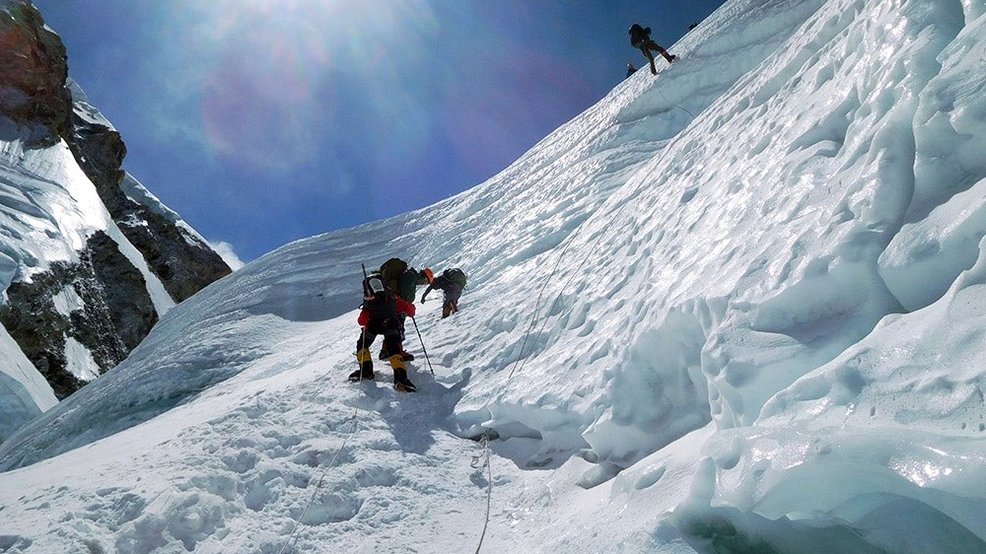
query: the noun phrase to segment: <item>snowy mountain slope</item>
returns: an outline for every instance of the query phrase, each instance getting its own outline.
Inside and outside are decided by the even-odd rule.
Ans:
[[[72,261],[76,258],[75,251],[85,245],[87,234],[93,230],[107,228],[109,218],[88,181],[64,145],[44,151],[25,149],[19,141],[0,140],[0,232],[5,237],[0,250],[0,286],[5,290],[16,280],[30,279],[32,273],[48,270],[49,263]],[[25,356],[5,328],[2,355],[9,363],[4,363],[3,376],[4,386],[0,391],[0,440],[7,438],[24,423],[56,403],[52,388]],[[15,134],[14,125],[0,123],[3,137]],[[69,362],[70,368],[79,369],[83,364],[84,355]],[[6,160],[17,160],[13,165]]]
[[[614,187],[624,184],[638,165],[654,157],[667,142],[662,138],[649,140],[637,129],[660,125],[669,108],[663,90],[648,90],[651,81],[635,80],[623,84],[608,102],[602,102],[554,133],[495,178],[475,190],[433,208],[360,228],[358,240],[347,233],[324,239],[332,256],[316,255],[324,260],[312,261],[312,254],[290,247],[281,250],[282,258],[262,259],[252,268],[245,268],[237,278],[247,283],[238,287],[249,291],[249,303],[274,302],[308,303],[308,295],[325,288],[326,311],[318,313],[321,319],[353,309],[352,282],[360,280],[360,263],[376,258],[377,263],[393,255],[424,261],[438,268],[459,264],[469,269],[473,288],[494,287],[493,295],[504,295],[517,288],[517,271],[536,271],[543,255],[577,230],[584,219],[596,212]],[[759,61],[756,57],[739,64],[721,54],[737,42],[723,38],[724,31],[710,32],[711,55],[703,59],[722,90]],[[794,31],[805,10],[782,5],[777,11],[778,20],[769,39],[778,45],[778,36]],[[272,282],[285,265],[324,269],[307,278],[306,289],[298,290],[299,283],[292,279],[284,283]],[[709,89],[709,83],[694,80],[694,71],[682,75],[683,94],[698,102],[689,109],[701,110],[714,95],[699,96],[688,91]],[[531,295],[526,306],[517,304],[515,318],[524,318],[538,309]],[[741,6],[723,15],[744,24],[747,20],[736,18]],[[291,318],[305,317],[291,312],[293,306],[283,306]],[[681,109],[670,117],[681,124]],[[751,49],[762,56],[764,47]],[[634,142],[627,144],[626,136],[635,136]],[[176,326],[186,328],[190,323],[183,321]],[[683,61],[674,70],[688,67]],[[83,426],[88,418],[77,419]],[[501,232],[501,226],[514,232]],[[652,113],[640,113],[643,107]],[[138,403],[148,397],[138,396]],[[176,391],[179,400],[185,395]]]
[[[396,218],[294,243],[258,260],[173,309],[125,362],[0,445],[0,531],[10,550],[247,551],[455,552],[476,550],[537,552],[587,551],[984,552],[983,337],[984,275],[982,198],[986,159],[974,154],[985,139],[984,1],[730,1],[672,50],[682,58],[655,78],[639,73],[487,183],[436,206]],[[459,315],[438,321],[436,302],[426,303],[416,319],[435,370],[432,378],[413,327],[408,331],[418,395],[397,395],[385,383],[341,384],[353,367],[359,262],[375,265],[394,254],[437,269],[458,264],[471,275]],[[490,456],[473,440],[486,430],[491,432]],[[487,494],[491,500],[489,528],[483,535]],[[39,514],[58,525],[37,526]]]
[[[122,233],[105,208],[91,182],[79,166],[65,142],[42,148],[26,144],[20,131],[9,121],[3,124],[7,132],[0,143],[0,193],[5,200],[0,200],[0,227],[3,231],[2,255],[4,271],[0,284],[7,293],[8,311],[21,309],[10,304],[16,295],[34,285],[53,291],[48,308],[68,319],[72,312],[86,313],[86,317],[67,327],[66,345],[77,339],[84,340],[85,318],[100,320],[101,314],[90,311],[99,307],[91,302],[113,292],[108,289],[83,299],[77,289],[92,271],[93,235],[100,234],[108,245],[126,258],[150,293],[144,292],[160,314],[175,305],[139,252]],[[65,349],[63,370],[79,379],[89,381],[100,373],[100,362],[105,363],[95,351],[100,347],[92,341],[84,345],[76,340],[77,350]],[[42,335],[49,330],[39,326],[32,329],[16,328],[17,335],[23,345],[33,335]],[[51,399],[51,385],[33,378],[21,383],[42,383],[42,395]],[[22,319],[45,317],[33,303]],[[23,357],[22,346],[11,342],[15,350],[7,352],[7,356]],[[59,308],[59,294],[72,299]],[[47,400],[38,405],[38,409],[45,409],[53,403]],[[10,426],[0,433],[5,438],[15,426]],[[17,318],[5,316],[6,325]],[[36,374],[34,367],[27,372]]]

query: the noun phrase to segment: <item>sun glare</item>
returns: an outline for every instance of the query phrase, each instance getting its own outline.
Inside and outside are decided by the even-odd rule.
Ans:
[[[192,5],[185,3],[169,4],[166,40],[184,45],[179,54],[185,63],[168,64],[182,68],[186,81],[199,83],[202,128],[206,142],[217,154],[249,165],[275,169],[309,161],[315,155],[314,140],[317,125],[331,125],[332,112],[338,109],[338,86],[360,86],[368,96],[379,96],[382,106],[386,90],[396,88],[388,80],[387,64],[394,60],[397,49],[413,44],[414,26],[428,19],[427,3],[416,1],[373,0],[357,2],[343,1],[287,0],[279,2],[252,0],[219,0]]]

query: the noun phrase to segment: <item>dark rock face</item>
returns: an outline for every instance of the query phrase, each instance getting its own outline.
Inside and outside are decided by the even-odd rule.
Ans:
[[[231,273],[229,266],[211,247],[197,237],[158,214],[139,204],[134,218],[117,220],[118,225],[131,243],[142,253],[150,268],[160,280],[174,301],[182,302],[209,284]]]
[[[73,112],[72,119],[72,133],[65,137],[76,160],[97,189],[100,197],[110,213],[124,209],[128,199],[119,186],[124,174],[122,164],[126,154],[126,148],[119,133],[115,130],[102,125],[87,122]]]
[[[124,174],[122,163],[126,153],[126,148],[118,131],[98,124],[90,123],[75,114],[72,135],[66,138],[79,165],[96,186],[98,194],[112,217],[126,237],[141,253],[151,269],[159,278],[171,297],[177,302],[183,301],[212,282],[232,272],[218,254],[193,234],[127,196],[119,186]]]
[[[89,240],[78,263],[53,263],[49,271],[33,276],[31,283],[15,282],[7,290],[8,302],[0,307],[0,321],[20,346],[25,354],[51,384],[57,397],[64,398],[85,383],[67,369],[66,338],[71,337],[86,347],[102,372],[114,367],[143,339],[158,319],[142,275],[119,251],[116,244],[104,232],[96,232]],[[65,314],[57,309],[54,298],[69,288],[81,301],[81,306]]]
[[[66,51],[59,37],[45,28],[42,17],[30,3],[16,2],[5,12],[0,10],[0,112],[17,122],[26,124],[41,123],[51,131],[51,143],[57,142],[57,137],[66,135],[70,127],[71,95],[65,85],[68,74]]]
[[[101,286],[104,300],[115,334],[121,341],[127,354],[141,342],[158,320],[158,316],[146,287],[146,283],[143,276],[119,250],[118,245],[103,232],[97,232],[89,238],[87,248],[88,260],[91,264],[95,279]]]

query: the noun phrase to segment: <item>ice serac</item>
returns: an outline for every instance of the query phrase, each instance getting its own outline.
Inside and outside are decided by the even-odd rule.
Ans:
[[[0,321],[17,349],[44,377],[61,399],[122,361],[170,308],[231,270],[196,232],[161,204],[121,168],[127,150],[118,132],[89,102],[81,88],[68,78],[66,51],[59,38],[29,1],[1,0],[0,5],[0,227],[0,285],[4,293]],[[46,400],[33,406],[38,410],[51,406]],[[7,407],[14,411],[13,403],[0,403],[0,411]],[[18,393],[20,400],[34,397]],[[142,190],[147,194],[127,193]]]

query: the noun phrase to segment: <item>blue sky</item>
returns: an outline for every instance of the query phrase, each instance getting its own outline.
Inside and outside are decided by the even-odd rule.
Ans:
[[[623,79],[627,61],[643,67],[647,60],[627,43],[627,29],[634,21],[652,27],[654,40],[668,47],[723,3],[719,0],[552,2],[533,0],[91,0],[82,3],[59,0],[33,0],[48,24],[61,36],[68,50],[70,73],[120,131],[129,151],[123,166],[212,242],[228,242],[242,260],[250,260],[293,240],[386,217],[428,205],[480,183],[502,170],[547,134],[596,102]]]

